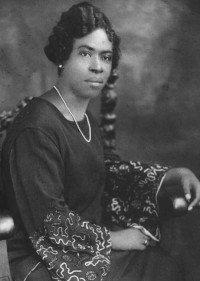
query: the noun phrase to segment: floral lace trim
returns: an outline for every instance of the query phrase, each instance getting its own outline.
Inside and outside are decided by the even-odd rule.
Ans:
[[[156,241],[159,241],[160,237],[158,209],[157,202],[157,194],[159,190],[166,172],[168,168],[157,165],[151,166],[132,161],[128,162],[105,160],[106,170],[106,184],[103,202],[105,212],[104,216],[108,225],[116,224],[124,228],[127,227],[142,227],[150,237]]]
[[[30,237],[33,246],[38,254],[46,265],[50,273],[53,280],[77,280],[84,281],[88,280],[103,281],[108,273],[110,266],[110,258],[111,244],[110,235],[108,231],[105,227],[101,227],[81,219],[78,215],[71,211],[69,211],[67,207],[62,210],[58,210],[55,208],[51,208],[46,217],[44,223],[42,230],[36,232]]]

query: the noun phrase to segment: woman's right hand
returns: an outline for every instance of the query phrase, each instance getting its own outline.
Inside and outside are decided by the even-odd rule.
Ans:
[[[150,240],[150,237],[146,236],[141,230],[134,228],[130,228],[126,229],[117,231],[111,231],[110,233],[112,245],[112,249],[117,250],[145,250],[149,244]],[[144,241],[148,241],[148,243],[146,242]]]

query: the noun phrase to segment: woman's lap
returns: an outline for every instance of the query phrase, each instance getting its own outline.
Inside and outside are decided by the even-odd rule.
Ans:
[[[137,251],[127,252],[113,251],[111,255],[111,270],[109,275],[106,281],[170,281],[181,281],[182,279],[181,274],[175,260],[170,257],[167,253],[163,251],[160,247],[156,246],[157,247],[150,247],[144,251]]]
[[[180,218],[171,219],[167,221],[162,229],[162,233],[161,246],[150,247],[144,251],[132,251],[128,252],[118,251],[112,251],[111,256],[111,270],[106,280],[107,281],[171,281],[192,280],[196,281],[199,280],[199,271],[197,264],[199,264],[200,252],[199,253],[200,247],[199,238],[200,232],[199,221],[200,211],[197,210],[187,215]],[[13,275],[15,281],[22,281],[27,273],[27,263],[31,269],[34,264],[38,263],[34,260],[27,260],[27,259],[22,262],[13,264],[11,268]],[[44,266],[40,265],[33,271],[28,278],[27,281],[50,281],[52,280],[47,270]],[[182,277],[183,274],[186,277]]]
[[[106,280],[107,281],[173,281],[181,281],[180,275],[175,261],[166,254],[161,248],[157,247],[152,247],[144,251],[132,251],[128,252],[120,251],[112,251],[111,256],[111,270]],[[23,281],[27,275],[28,271],[32,273],[27,277],[27,281],[52,281],[50,275],[44,265],[40,263],[35,269],[34,268],[37,264],[36,260],[31,258],[27,258],[21,262],[17,262],[12,265],[11,269],[14,281]],[[30,270],[34,269],[32,272]]]

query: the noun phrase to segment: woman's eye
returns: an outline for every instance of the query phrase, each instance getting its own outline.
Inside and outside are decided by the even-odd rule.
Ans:
[[[90,58],[91,54],[89,52],[85,51],[80,51],[80,53],[79,53],[82,57],[86,57],[89,56]]]
[[[104,55],[103,58],[104,61],[107,62],[111,62],[112,60],[112,56],[110,55]]]

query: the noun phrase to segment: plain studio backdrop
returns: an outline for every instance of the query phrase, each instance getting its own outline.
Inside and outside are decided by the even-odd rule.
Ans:
[[[119,77],[115,89],[118,94],[117,115],[117,148],[123,158],[176,166],[184,166],[192,169],[200,177],[200,74],[200,4],[198,0],[114,0],[95,0],[91,2],[102,8],[111,20],[122,39],[122,56],[119,71]],[[43,48],[51,31],[62,11],[68,9],[71,5],[81,1],[61,0],[0,0],[0,110],[13,108],[23,98],[27,96],[38,96],[52,86],[56,78],[54,67],[46,58],[43,52]],[[99,99],[92,102],[91,107],[95,114],[99,116]]]

